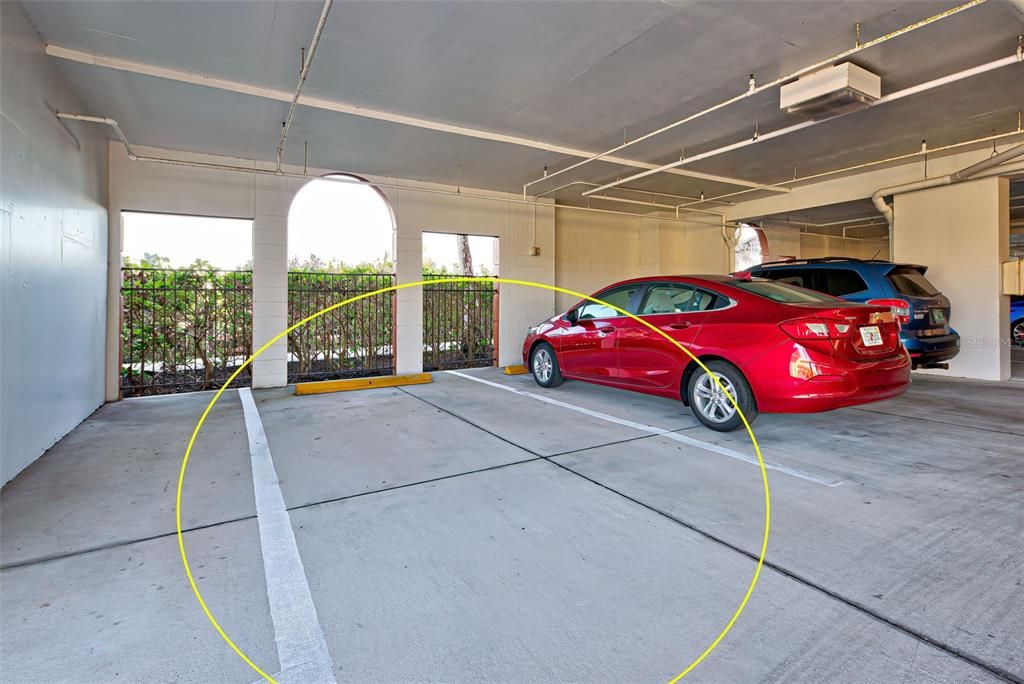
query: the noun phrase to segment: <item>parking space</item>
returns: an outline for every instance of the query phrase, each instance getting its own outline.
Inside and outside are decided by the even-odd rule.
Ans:
[[[700,654],[734,613],[755,570],[764,519],[762,480],[745,433],[719,434],[698,426],[680,403],[570,381],[558,390],[539,389],[530,378],[481,369],[437,374],[429,385],[300,397],[285,389],[253,391],[302,569],[298,576],[274,576],[256,507],[246,420],[236,391],[226,392],[199,437],[186,478],[184,539],[193,572],[211,610],[235,642],[266,672],[280,674],[290,627],[271,611],[268,595],[293,581],[307,588],[337,681],[641,681],[669,679]],[[905,397],[880,405],[810,416],[762,416],[756,425],[771,484],[772,526],[765,568],[743,616],[707,662],[691,676],[697,681],[1015,681],[1024,677],[1019,641],[1024,622],[1016,603],[1024,565],[1019,542],[1024,526],[1019,484],[1024,473],[1016,428],[1005,429],[1022,391],[1014,386],[920,378]],[[256,677],[207,624],[183,573],[174,532],[174,489],[185,440],[210,394],[132,400],[106,406],[8,486],[3,501],[2,624],[20,637],[3,639],[5,670],[18,681],[206,681],[211,670],[223,681],[252,682]],[[132,490],[118,477],[144,471],[147,488]],[[53,518],[41,520],[30,503],[49,499]],[[925,396],[943,423],[917,413]],[[135,654],[123,667],[113,655]]]

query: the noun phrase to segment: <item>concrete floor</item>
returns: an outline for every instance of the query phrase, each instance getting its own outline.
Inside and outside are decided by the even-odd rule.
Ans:
[[[507,377],[487,368],[468,375],[531,393],[526,395],[450,374],[437,374],[432,385],[297,398],[285,389],[254,392],[311,599],[337,681],[635,682],[668,680],[701,653],[734,612],[754,571],[763,522],[761,483],[746,433],[720,435],[704,429],[676,402],[577,383],[543,391],[527,376]],[[866,407],[810,416],[761,416],[754,425],[766,459],[771,462],[772,532],[761,580],[735,628],[687,681],[914,682],[1024,681],[1024,452],[1024,386],[921,378],[904,398]],[[258,677],[222,642],[197,605],[183,574],[174,529],[174,489],[185,443],[209,393],[131,400],[105,406],[4,489],[1,504],[0,680],[7,682],[252,682]],[[183,508],[189,559],[210,609],[241,649],[270,674],[282,671],[276,639],[287,626],[272,617],[256,510],[250,451],[238,392],[227,392],[202,431],[187,474]],[[676,432],[665,436],[638,429],[636,422]]]

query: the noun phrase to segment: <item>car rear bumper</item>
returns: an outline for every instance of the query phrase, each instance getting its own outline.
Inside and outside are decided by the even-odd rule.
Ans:
[[[903,394],[910,384],[911,360],[908,354],[902,353],[891,357],[871,362],[846,362],[838,365],[835,358],[827,360],[833,365],[829,374],[806,380],[789,378],[789,382],[777,383],[771,391],[760,394],[755,386],[755,394],[759,410],[768,413],[800,413],[819,412],[884,400]]]
[[[945,362],[957,356],[960,350],[960,336],[954,332],[947,335],[929,338],[904,336],[903,340],[904,345],[910,355],[913,366],[918,367]]]

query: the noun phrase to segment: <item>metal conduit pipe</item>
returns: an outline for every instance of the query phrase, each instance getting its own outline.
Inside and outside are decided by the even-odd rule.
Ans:
[[[720,222],[702,221],[694,218],[682,219],[653,216],[628,212],[555,204],[517,198],[501,197],[471,193],[459,190],[447,190],[405,185],[393,182],[375,181],[365,181],[358,178],[346,177],[335,177],[334,174],[352,174],[344,171],[329,171],[324,175],[314,175],[254,167],[248,167],[138,155],[134,160],[145,162],[262,175],[280,176],[306,180],[323,180],[333,182],[363,185],[407,191],[467,198],[498,202],[504,204],[513,204],[546,208],[557,210],[571,210],[624,216],[652,220],[666,220],[683,223],[697,223],[718,226]]]
[[[756,134],[751,138],[727,145],[634,174],[583,192],[585,196],[622,185],[621,184],[673,169],[772,139],[780,137],[843,117],[864,109],[858,109],[837,114],[821,119],[805,121],[766,133]],[[1021,53],[1018,49],[1011,55],[941,77],[891,93],[868,104],[865,109],[878,106],[1004,67],[1022,63]]]
[[[598,199],[635,205],[650,207],[656,209],[661,209],[674,210],[677,218],[679,217],[680,210],[673,205],[648,201],[617,197],[605,195],[591,195],[588,199]],[[692,212],[709,214],[717,216],[725,216],[720,212],[701,209],[682,210],[685,212]]]
[[[619,215],[651,220],[664,220],[683,223],[695,223],[717,226],[726,224],[723,214],[708,212],[721,217],[721,221],[703,221],[693,218],[683,219],[585,207],[578,207],[518,198],[498,197],[465,192],[461,190],[447,190],[404,185],[395,182],[365,181],[346,171],[325,171],[323,175],[315,175],[263,168],[149,156],[135,153],[114,119],[80,114],[58,113],[59,118],[78,120],[111,126],[117,131],[129,157],[133,161],[232,172],[293,178],[305,180],[322,180],[333,182],[364,185],[431,194],[461,197],[521,205],[550,208],[556,210],[573,210],[614,215]]]
[[[700,198],[649,190],[647,189],[619,186],[617,189],[622,191],[654,196],[655,195],[659,196],[685,200],[697,203],[701,202]],[[542,197],[559,191],[565,188],[580,185],[590,187],[596,187],[601,184],[597,183],[584,181],[572,181],[563,184],[551,189],[537,193],[535,197]],[[733,205],[734,202],[710,200],[704,200],[710,203],[729,205]],[[671,208],[675,208],[674,204]]]
[[[333,0],[325,0],[315,31],[300,72],[299,80],[292,98],[287,118],[283,124],[280,139],[276,149],[277,169],[281,170],[283,151],[287,135],[290,129],[301,93],[306,80],[318,45],[327,20],[328,15],[333,4]]]
[[[766,90],[783,84],[824,67],[829,66],[857,53],[984,3],[986,0],[971,0],[971,1],[896,30],[873,40],[858,44],[854,47],[759,86],[752,86],[743,93],[676,121],[644,135],[603,152],[524,184],[523,194],[526,195],[528,187],[602,158],[660,134]]]
[[[1004,163],[1024,155],[1024,144],[1020,144],[994,155],[982,161],[947,175],[877,190],[871,198],[875,206],[886,219],[890,227],[890,239],[894,220],[893,208],[884,198],[888,196],[962,182],[999,166]]]
[[[109,117],[102,117],[56,111],[56,116],[61,119],[72,120],[108,125],[113,129],[120,140],[125,147],[129,158],[135,160],[135,155],[125,135],[119,126],[118,122],[114,119]]]
[[[778,182],[772,185],[779,186],[791,186],[830,176],[858,171],[876,166],[895,163],[926,155],[930,155],[974,145],[1001,140],[1005,138],[1018,137],[1024,133],[1019,120],[1017,130],[973,139],[934,148],[926,148],[913,152],[831,170]],[[734,197],[754,191],[749,189],[727,193],[695,202],[679,205],[682,210],[696,204],[720,200],[727,197]]]

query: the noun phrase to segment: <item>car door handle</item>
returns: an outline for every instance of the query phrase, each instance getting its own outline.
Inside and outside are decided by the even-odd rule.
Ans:
[[[603,334],[607,334],[610,333],[615,332],[616,328],[611,326],[608,327],[600,328],[599,332]]]
[[[681,330],[689,328],[693,325],[689,322],[680,322],[678,323],[674,323],[667,326],[671,329],[677,330]]]

